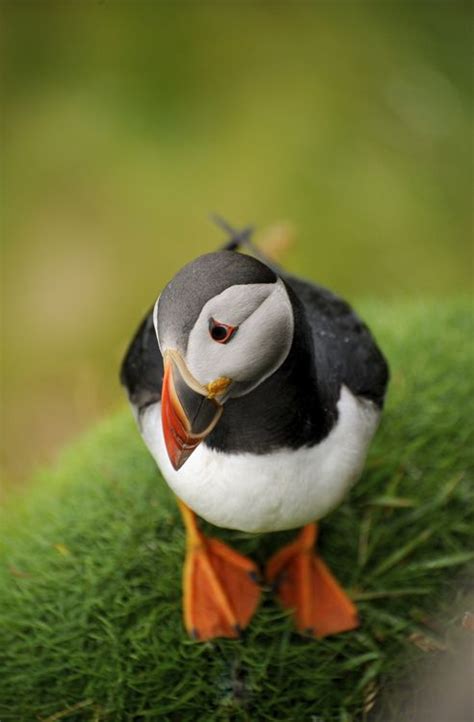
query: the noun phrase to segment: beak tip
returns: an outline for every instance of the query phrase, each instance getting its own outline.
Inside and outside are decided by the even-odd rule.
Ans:
[[[174,449],[167,449],[169,458],[172,466],[175,471],[179,471],[189,458],[194,450],[194,448],[185,451],[181,450],[181,451]]]
[[[179,459],[172,459],[170,456],[170,459],[172,466],[175,471],[179,471],[182,466],[184,465],[185,461],[186,460],[181,458]]]

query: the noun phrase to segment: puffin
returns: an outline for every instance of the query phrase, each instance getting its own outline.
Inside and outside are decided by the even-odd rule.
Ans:
[[[359,621],[356,607],[317,552],[318,522],[341,503],[361,473],[370,443],[380,421],[389,375],[387,362],[369,330],[349,304],[328,289],[287,273],[263,255],[250,240],[250,227],[238,232],[222,221],[231,238],[218,251],[207,253],[186,264],[167,284],[134,335],[123,360],[120,375],[143,440],[176,497],[186,531],[186,549],[183,573],[183,612],[185,629],[193,639],[203,641],[219,637],[238,638],[256,611],[262,591],[262,579],[275,591],[282,605],[292,613],[296,630],[317,638],[358,628]],[[255,562],[226,543],[203,532],[198,518],[218,527],[257,534],[296,529],[295,537],[268,559],[262,576]]]

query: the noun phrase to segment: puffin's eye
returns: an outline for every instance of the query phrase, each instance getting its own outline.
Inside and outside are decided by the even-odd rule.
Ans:
[[[211,318],[209,322],[209,332],[212,339],[217,342],[223,344],[227,343],[232,337],[238,328],[229,325],[215,320],[216,319]]]

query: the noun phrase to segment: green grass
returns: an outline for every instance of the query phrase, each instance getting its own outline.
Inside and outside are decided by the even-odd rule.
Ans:
[[[396,687],[414,672],[420,657],[428,657],[409,638],[414,633],[449,657],[460,629],[465,566],[472,557],[472,435],[472,319],[467,301],[366,304],[359,309],[367,317],[391,362],[392,379],[387,408],[362,478],[347,501],[322,524],[321,549],[326,561],[358,601],[363,626],[357,631],[322,641],[305,640],[293,634],[291,622],[267,592],[256,617],[240,641],[221,640],[201,645],[186,639],[181,622],[181,563],[185,538],[174,501],[142,443],[127,411],[100,426],[63,454],[54,470],[45,470],[22,498],[11,498],[3,518],[0,632],[0,720],[11,720],[114,720],[301,720],[344,721],[364,719],[371,698],[375,697],[375,717],[385,721],[405,702],[406,686]],[[262,561],[282,540],[281,534],[259,538],[229,532],[226,536],[236,547]]]

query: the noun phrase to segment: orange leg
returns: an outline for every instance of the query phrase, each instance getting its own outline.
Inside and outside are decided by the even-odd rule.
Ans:
[[[184,610],[184,621],[187,632],[194,638],[204,641],[216,637],[238,637],[242,629],[247,626],[258,604],[261,590],[257,583],[258,569],[251,560],[235,551],[218,539],[208,538],[199,530],[195,514],[182,502],[178,500],[179,505],[187,533],[187,547],[183,578]]]
[[[314,551],[314,547],[317,535],[317,525],[313,523],[304,527],[294,541],[281,549],[268,562],[266,570],[267,581],[276,585],[278,596],[283,606],[294,610],[294,614],[297,630],[303,633],[321,637],[353,629],[359,626],[357,611],[355,606],[342,589],[323,561]]]

